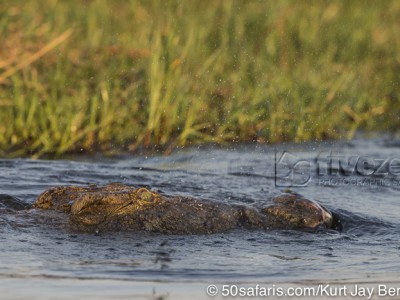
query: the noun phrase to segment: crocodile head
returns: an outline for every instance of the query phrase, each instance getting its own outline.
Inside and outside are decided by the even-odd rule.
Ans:
[[[332,213],[321,205],[313,201],[303,198],[296,194],[284,194],[273,199],[274,204],[262,209],[263,213],[273,217],[274,222],[283,225],[280,227],[291,228],[316,228],[320,226],[327,228],[333,228],[333,217]]]

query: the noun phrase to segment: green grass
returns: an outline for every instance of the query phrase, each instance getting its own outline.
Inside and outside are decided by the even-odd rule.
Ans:
[[[200,143],[258,142],[263,143],[335,138],[350,138],[357,130],[372,131],[397,130],[400,124],[400,1],[217,1],[213,0],[191,1],[109,1],[16,0],[0,2],[0,127],[0,156],[27,156],[60,155],[79,152],[134,150],[145,148],[170,150],[176,147]]]

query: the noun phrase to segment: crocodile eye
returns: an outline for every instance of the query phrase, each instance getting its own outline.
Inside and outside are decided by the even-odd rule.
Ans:
[[[139,196],[140,200],[147,202],[151,202],[153,200],[153,196],[151,192],[144,188],[140,188],[137,192],[138,196]]]

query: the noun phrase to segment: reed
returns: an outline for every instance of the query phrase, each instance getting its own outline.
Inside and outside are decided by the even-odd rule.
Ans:
[[[0,156],[41,156],[47,155],[60,156],[67,153],[148,149],[172,150],[176,147],[204,143],[260,142],[267,143],[345,138],[351,138],[357,130],[372,131],[395,131],[400,126],[400,74],[400,2],[396,1],[214,1],[210,0],[194,1],[121,1],[14,0],[0,2]]]

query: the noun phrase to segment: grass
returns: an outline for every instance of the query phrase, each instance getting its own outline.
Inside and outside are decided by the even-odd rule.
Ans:
[[[60,156],[67,153],[148,149],[172,150],[176,147],[201,143],[257,142],[262,143],[349,138],[358,130],[371,131],[396,131],[400,124],[400,1],[217,1],[213,0],[189,1],[109,1],[15,0],[0,2],[0,138],[0,156]]]

